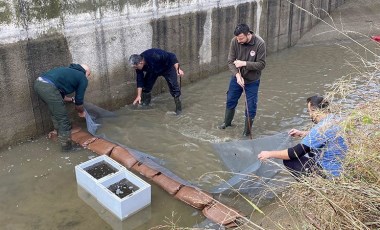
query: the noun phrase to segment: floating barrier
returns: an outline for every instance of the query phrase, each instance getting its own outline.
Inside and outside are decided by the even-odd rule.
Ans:
[[[211,194],[209,194],[193,187],[185,186],[184,186],[180,188],[180,190],[175,194],[175,198],[176,198],[193,207],[200,210],[204,209],[207,205],[213,202],[214,200]]]
[[[87,148],[92,151],[95,152],[100,155],[110,155],[112,151],[117,145],[111,142],[99,138],[95,140],[88,144]]]
[[[152,180],[154,182],[171,195],[175,195],[183,186],[182,184],[159,172],[156,176],[154,176]]]
[[[184,185],[162,173],[140,162],[126,149],[113,143],[100,138],[98,138],[84,131],[79,131],[79,132],[72,134],[72,140],[84,147],[100,155],[107,155],[127,168],[139,173],[155,183],[171,195],[172,195],[177,199],[199,210],[209,219],[216,223],[228,228],[232,228],[237,227],[243,224],[246,218],[243,214],[234,209],[229,207],[214,199],[212,195],[197,188]]]
[[[110,155],[111,159],[112,158],[129,169],[133,167],[138,161],[134,158],[132,154],[129,153],[129,151],[119,146],[115,146],[117,147],[114,147]]]
[[[149,167],[141,162],[136,163],[138,164],[133,165],[132,169],[138,172],[142,175],[150,179],[151,179],[160,172]]]
[[[86,132],[80,131],[71,135],[71,139],[75,142],[82,146],[82,147],[87,148],[88,145],[93,142],[98,138]]]
[[[223,204],[218,201],[214,200],[214,202],[206,206],[202,211],[203,214],[208,218],[214,222],[222,225],[229,228],[237,227],[243,223],[244,221],[243,215],[237,211]]]

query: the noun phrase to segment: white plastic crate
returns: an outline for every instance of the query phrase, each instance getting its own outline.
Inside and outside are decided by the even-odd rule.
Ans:
[[[125,170],[126,168],[111,158],[105,155],[102,155],[75,166],[75,171],[77,182],[82,187],[95,197],[97,196],[97,192],[99,188],[99,184],[98,183],[105,180],[118,172]],[[114,168],[116,172],[114,173],[109,174],[101,178],[97,179],[85,170],[99,164],[101,164],[103,161]]]
[[[116,215],[120,220],[122,220],[128,217],[151,204],[151,186],[143,180],[131,172],[126,169],[117,173],[103,181],[99,182],[99,188],[97,192],[97,199],[99,203],[100,203],[110,211]],[[122,198],[121,198],[109,189],[110,186],[115,184],[119,182],[124,179],[125,179],[139,188],[137,190]]]
[[[120,220],[120,219],[97,201],[97,199],[80,186],[77,187],[78,196],[88,205],[97,212],[98,215],[106,222],[110,225],[113,230],[118,230],[135,229],[147,223],[151,218],[151,206],[146,207],[129,217],[124,220]]]

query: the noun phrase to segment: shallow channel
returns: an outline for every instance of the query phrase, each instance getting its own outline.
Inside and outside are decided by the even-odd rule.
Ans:
[[[49,140],[44,136],[33,140],[25,141],[0,152],[0,226],[5,229],[147,229],[174,221],[178,227],[191,227],[204,220],[202,213],[175,199],[156,186],[152,185],[152,203],[150,207],[123,222],[119,222],[76,185],[74,166],[97,156],[88,150],[63,155],[59,150],[58,144]],[[111,139],[130,147],[162,159],[163,165],[179,176],[207,190],[214,185],[208,176],[212,172],[226,170],[222,162],[215,153],[211,144],[239,139],[244,125],[244,101],[242,96],[232,127],[222,131],[216,127],[224,119],[225,96],[230,76],[229,72],[223,72],[182,88],[183,112],[182,116],[174,116],[172,112],[174,108],[173,98],[167,93],[154,97],[152,103],[152,108],[147,110],[137,110],[132,106],[128,105],[117,111],[118,117],[106,120],[100,131],[104,133]],[[344,65],[352,56],[344,49],[336,45],[315,46],[295,47],[272,55],[267,58],[267,66],[263,73],[261,82],[257,117],[254,122],[253,138],[270,135],[289,130],[294,127],[301,128],[310,123],[305,108],[305,98],[315,94],[324,94],[333,81],[348,73],[348,67]]]

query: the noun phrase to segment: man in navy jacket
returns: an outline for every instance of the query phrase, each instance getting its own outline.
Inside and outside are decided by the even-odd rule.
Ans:
[[[181,78],[184,74],[183,70],[180,67],[176,55],[173,53],[165,51],[161,49],[153,48],[154,49],[149,49],[140,54],[134,54],[130,56],[129,61],[131,65],[136,71],[137,91],[137,95],[133,103],[134,105],[138,103],[146,106],[150,104],[151,98],[151,91],[156,81],[159,76],[163,76],[167,82],[170,92],[174,99],[176,108],[175,111],[178,116],[182,111],[182,107],[180,98],[181,90],[177,80],[178,74]]]

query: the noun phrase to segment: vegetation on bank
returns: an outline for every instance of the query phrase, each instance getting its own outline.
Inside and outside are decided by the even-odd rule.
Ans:
[[[326,94],[329,100],[335,104],[335,113],[342,115],[342,134],[347,142],[349,148],[344,163],[344,171],[340,177],[329,180],[316,176],[304,178],[301,183],[294,183],[289,188],[288,196],[280,202],[292,212],[288,214],[297,219],[299,228],[305,229],[380,229],[380,83],[380,58],[379,54],[380,43],[370,49],[350,37],[350,33],[354,31],[344,31],[342,28],[338,29],[335,22],[329,23],[315,16],[323,23],[330,26],[334,31],[347,38],[371,56],[371,60],[350,49],[346,50],[351,56],[356,57],[356,62],[347,62],[348,66],[352,71],[349,75],[343,77],[332,85],[330,91]],[[277,226],[282,226],[279,222]]]
[[[380,229],[380,100],[378,94],[376,99],[371,99],[359,105],[349,113],[343,123],[344,131],[344,135],[349,148],[344,164],[344,171],[341,177],[331,180],[327,180],[317,176],[305,178],[301,183],[296,183],[290,186],[290,195],[284,203],[291,204],[288,208],[294,211],[292,213],[298,216],[297,220],[301,221],[301,226],[313,226],[314,229]],[[377,80],[378,81],[380,77],[380,71]]]

